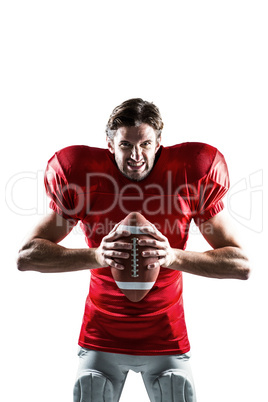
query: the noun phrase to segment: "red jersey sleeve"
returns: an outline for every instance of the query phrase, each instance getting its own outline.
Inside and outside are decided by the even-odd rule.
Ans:
[[[52,210],[56,212],[64,218],[68,220],[72,220],[73,224],[77,223],[79,219],[78,214],[78,209],[76,201],[77,187],[73,184],[68,182],[68,180],[56,153],[48,162],[47,167],[45,173],[44,182],[47,194],[51,200],[49,205]]]
[[[195,186],[193,201],[193,217],[196,224],[198,225],[211,218],[225,208],[222,200],[229,188],[229,176],[226,162],[222,154],[217,150],[216,154],[208,173],[199,180]]]

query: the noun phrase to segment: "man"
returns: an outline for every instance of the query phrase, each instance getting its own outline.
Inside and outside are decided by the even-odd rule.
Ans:
[[[182,272],[214,278],[248,279],[249,267],[247,258],[234,234],[224,211],[222,199],[229,187],[228,171],[224,158],[215,147],[198,143],[185,143],[166,148],[160,145],[163,123],[158,108],[153,104],[138,98],[124,102],[114,110],[108,122],[106,130],[108,149],[100,149],[82,146],[72,146],[57,152],[49,161],[45,176],[46,189],[51,201],[52,213],[45,217],[35,229],[19,253],[18,268],[23,271],[32,270],[43,272],[62,272],[91,269],[91,279],[79,341],[80,364],[74,391],[74,402],[119,401],[127,374],[130,369],[141,373],[151,401],[163,401],[192,402],[196,401],[195,391],[189,363],[190,349],[184,317],[182,293]],[[149,246],[149,250],[143,252],[143,259],[156,255],[159,261],[146,267],[152,269],[161,266],[156,283],[144,299],[137,303],[130,302],[117,286],[112,276],[110,266],[120,270],[124,269],[123,261],[129,257],[131,246],[121,240],[130,233],[120,230],[119,223],[131,211],[139,211],[152,223],[147,232],[151,236],[146,240],[140,241],[139,247]],[[185,250],[190,223],[193,218],[202,234],[213,249],[206,252],[193,252]],[[88,248],[82,249],[67,249],[58,244],[79,221],[84,232]]]

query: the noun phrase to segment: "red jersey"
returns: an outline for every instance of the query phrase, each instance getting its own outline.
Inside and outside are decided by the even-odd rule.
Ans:
[[[229,187],[229,180],[227,166],[223,156],[216,148],[203,143],[186,143],[168,147],[160,147],[152,170],[146,178],[137,182],[130,180],[119,171],[112,155],[108,150],[83,146],[73,146],[60,150],[49,160],[45,176],[45,185],[48,194],[51,198],[50,207],[66,219],[80,221],[88,247],[98,247],[103,237],[130,212],[137,211],[141,213],[161,231],[169,240],[171,247],[185,249],[191,220],[194,219],[197,225],[214,216],[223,209],[222,199]],[[190,350],[184,315],[182,289],[182,272],[162,267],[156,282],[144,299],[136,303],[129,301],[116,285],[109,267],[90,269],[90,284],[79,341],[79,345],[86,348],[103,351],[139,355],[182,354]]]

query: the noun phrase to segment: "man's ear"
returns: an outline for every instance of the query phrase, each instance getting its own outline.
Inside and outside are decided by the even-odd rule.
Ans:
[[[159,149],[161,145],[161,136],[160,136],[157,141],[155,151],[156,154]]]
[[[106,137],[108,149],[113,155],[114,153],[114,144],[113,140],[112,140],[107,137],[107,139]]]

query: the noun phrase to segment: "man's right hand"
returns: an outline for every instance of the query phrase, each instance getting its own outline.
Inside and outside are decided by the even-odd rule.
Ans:
[[[118,263],[114,259],[118,258],[123,259],[129,259],[129,251],[132,247],[131,243],[123,242],[117,239],[121,239],[124,237],[130,236],[131,233],[128,231],[119,229],[120,222],[114,226],[114,227],[108,235],[104,236],[100,245],[95,251],[95,257],[98,264],[104,267],[109,266],[121,270],[125,269],[124,265]]]
[[[72,229],[73,225],[55,212],[52,212],[45,217],[41,221],[33,230],[20,249],[17,261],[18,269],[22,271],[36,271],[44,273],[54,273],[84,270],[110,266],[119,269],[124,269],[124,266],[114,261],[115,258],[126,259],[130,256],[128,252],[132,247],[130,243],[122,242],[122,237],[129,236],[130,232],[118,229],[121,222],[115,226],[109,234],[103,238],[99,248],[84,248],[70,249],[57,244],[69,234]]]

